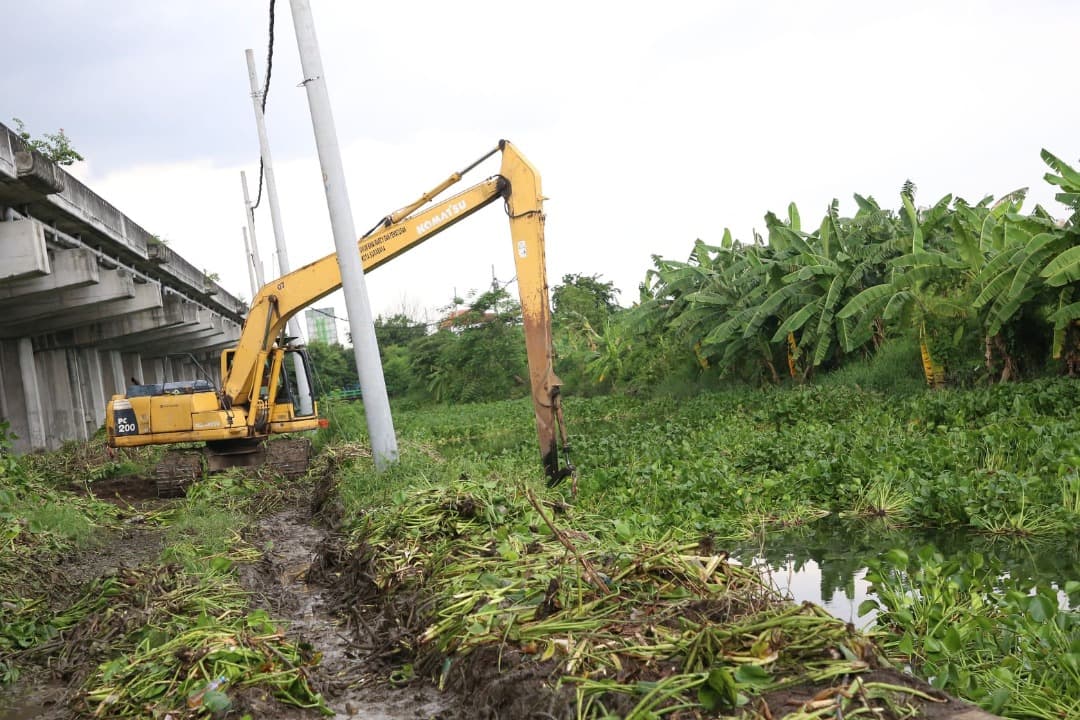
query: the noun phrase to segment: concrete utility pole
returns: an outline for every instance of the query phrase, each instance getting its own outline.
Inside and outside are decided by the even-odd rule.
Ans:
[[[251,246],[251,261],[254,268],[257,287],[261,289],[265,284],[264,272],[256,237],[252,209],[246,178],[246,172],[242,170],[240,171],[245,207],[245,217],[247,225],[247,231]]]
[[[250,244],[248,240],[247,227],[242,227],[242,232],[244,243],[246,263],[249,276],[249,283],[251,291],[251,296],[253,300],[261,286],[256,284],[256,280],[254,268],[254,259],[252,255]]]
[[[272,161],[261,101],[262,97],[256,70],[253,51],[248,48],[245,52],[247,61],[253,103],[260,145],[267,199],[269,204],[278,257],[278,267],[282,276],[290,272],[290,268],[281,220]],[[298,393],[300,402],[300,414],[309,415],[314,412],[313,397],[308,383],[306,370],[299,355],[294,355]],[[303,338],[299,318],[294,315],[288,322],[288,333],[294,337]]]
[[[308,0],[290,0],[295,30],[316,142],[320,161],[348,316],[376,470],[385,470],[398,459],[398,450],[364,276],[330,101],[310,7]]]

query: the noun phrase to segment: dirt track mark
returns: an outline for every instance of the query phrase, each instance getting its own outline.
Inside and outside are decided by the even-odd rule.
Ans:
[[[398,688],[389,681],[389,670],[384,663],[367,655],[346,635],[342,623],[327,611],[326,588],[307,582],[307,571],[327,533],[312,525],[309,513],[298,509],[290,509],[261,520],[258,530],[250,540],[264,551],[262,561],[241,569],[241,582],[253,595],[254,604],[265,608],[276,618],[287,623],[289,636],[313,645],[323,658],[312,680],[334,710],[338,719],[399,720],[422,718],[449,720],[461,716],[450,708],[456,704],[452,696],[441,694],[429,684],[415,681]],[[259,717],[279,719],[312,717],[301,711],[287,711],[278,706],[258,707],[257,700],[250,709],[260,711]]]

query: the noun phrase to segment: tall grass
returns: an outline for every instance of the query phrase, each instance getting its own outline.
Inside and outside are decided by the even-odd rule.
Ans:
[[[815,384],[824,387],[834,387],[838,386],[855,387],[899,396],[916,394],[926,390],[926,384],[921,367],[918,343],[914,338],[889,338],[872,356],[846,362],[843,367],[823,374],[815,378]]]

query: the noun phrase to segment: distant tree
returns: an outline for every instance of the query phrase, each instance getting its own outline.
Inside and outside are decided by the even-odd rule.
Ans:
[[[407,314],[398,312],[385,318],[380,315],[375,319],[374,324],[377,338],[380,346],[405,345],[416,339],[424,336],[428,330],[425,324],[408,316]]]
[[[528,376],[520,306],[510,298],[505,289],[496,285],[490,290],[475,296],[467,308],[461,310],[457,302],[443,309],[446,314],[439,330],[413,340],[408,347],[411,373],[410,393],[415,399],[439,402],[469,402],[518,397],[528,392]]]
[[[380,345],[380,350],[383,357],[383,373],[388,394],[393,397],[399,397],[407,394],[414,380],[414,375],[409,348],[401,345],[392,345],[384,346]]]
[[[46,133],[40,138],[33,138],[20,118],[12,118],[16,125],[16,133],[28,147],[39,152],[52,161],[60,165],[69,166],[75,162],[84,160],[83,156],[73,148],[69,139],[61,127],[56,133]]]
[[[318,341],[311,341],[307,346],[307,351],[312,362],[316,388],[320,394],[349,386],[357,383],[357,375],[354,362],[349,362],[354,353],[338,344],[331,345]]]
[[[601,328],[607,318],[620,308],[616,298],[620,292],[611,281],[603,282],[600,274],[588,275],[575,273],[564,275],[562,284],[555,287],[552,292],[553,310],[557,321],[570,319],[576,315],[584,318],[595,329]]]

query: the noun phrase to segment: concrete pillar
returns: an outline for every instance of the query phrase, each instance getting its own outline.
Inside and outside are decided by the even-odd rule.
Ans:
[[[27,426],[27,436],[30,451],[42,450],[46,448],[46,440],[44,419],[32,343],[30,338],[19,338],[18,345],[19,365],[24,397]]]
[[[112,382],[112,394],[126,394],[126,390],[128,383],[124,371],[122,356],[119,351],[113,350],[108,352],[110,371]]]
[[[74,435],[69,439],[88,440],[86,403],[84,398],[85,390],[85,370],[80,367],[77,350],[72,349],[62,350],[67,371],[71,401],[67,408],[72,417]],[[65,409],[60,407],[61,412]]]
[[[215,354],[208,358],[205,366],[215,387],[220,388],[222,380],[220,373],[220,356]]]
[[[7,382],[0,387],[0,393],[5,397],[7,409],[6,419],[9,423],[8,433],[13,438],[12,447],[16,453],[23,454],[31,451],[24,393],[20,376],[19,345],[17,341],[0,341],[0,354],[5,370]]]
[[[161,384],[165,382],[165,375],[164,358],[152,358],[150,362],[152,369],[153,384]]]
[[[51,450],[58,449],[64,441],[73,439],[77,437],[73,412],[74,403],[66,350],[52,350],[37,353],[40,370],[39,378],[41,382],[43,411],[47,430],[46,437],[46,445]]]
[[[121,354],[125,385],[130,384],[134,381],[138,384],[144,384],[148,383],[148,378],[146,377],[140,353],[126,352]]]
[[[104,423],[107,397],[104,385],[103,370],[100,354],[95,348],[87,348],[80,351],[82,358],[82,366],[85,370],[86,381],[85,385],[88,414],[88,420],[91,424],[91,433],[95,432]]]
[[[9,421],[10,413],[7,400],[6,385],[4,381],[5,373],[3,353],[0,351],[0,421]]]

